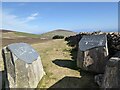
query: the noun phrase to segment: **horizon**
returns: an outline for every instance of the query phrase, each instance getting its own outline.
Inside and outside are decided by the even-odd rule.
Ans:
[[[16,31],[30,33],[39,34],[55,30],[59,29],[68,30],[75,32],[89,32],[98,31],[100,30],[104,32],[110,32],[108,31],[117,32],[118,30],[118,3],[116,2],[73,2],[30,2],[3,2],[2,5],[2,16],[0,13],[0,17],[2,17],[2,27],[0,27],[2,29],[4,29]]]

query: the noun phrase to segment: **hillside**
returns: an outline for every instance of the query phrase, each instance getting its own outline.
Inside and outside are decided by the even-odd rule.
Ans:
[[[51,31],[46,33],[40,34],[34,34],[22,32],[20,32],[9,30],[0,30],[0,33],[2,31],[1,37],[2,39],[2,46],[5,46],[12,43],[23,42],[30,43],[28,44],[35,43],[43,42],[48,41],[53,39],[51,38],[55,35],[61,35],[65,37],[70,36],[76,35],[76,33],[71,31],[65,30],[58,29],[60,30]]]
[[[1,31],[2,31],[3,38],[8,38],[6,37],[11,38],[12,38],[15,37],[13,38],[18,37],[28,37],[35,38],[39,38],[52,39],[53,36],[57,35],[61,35],[65,37],[70,36],[76,35],[77,33],[72,31],[59,29],[57,30],[51,31],[46,33],[40,34],[34,34],[22,32],[20,32],[9,30],[0,30]],[[8,37],[9,36],[11,37]]]
[[[57,30],[52,31],[45,33],[44,33],[39,36],[42,38],[47,38],[52,39],[53,36],[57,35],[61,35],[65,37],[70,36],[72,36],[78,33],[72,31],[59,29]]]
[[[23,32],[19,32],[10,30],[1,30],[0,31],[2,31],[2,34],[3,38],[7,38],[9,35],[9,38],[16,37],[25,37],[38,38],[40,35],[28,33]]]
[[[0,33],[2,31],[2,33],[0,34],[2,41],[2,46],[5,46],[9,44],[14,43],[23,42],[31,44],[36,43],[45,42],[51,40],[49,39],[42,39],[41,40],[40,35],[27,33],[14,31],[9,30],[0,30]]]

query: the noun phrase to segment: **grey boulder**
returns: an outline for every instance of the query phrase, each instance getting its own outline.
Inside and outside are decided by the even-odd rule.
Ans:
[[[4,47],[2,51],[3,51],[3,56],[5,72],[5,88],[36,88],[39,82],[45,74],[39,54],[29,45],[25,43],[13,43],[15,44],[11,44],[6,47]]]
[[[84,70],[92,72],[100,73],[104,73],[106,63],[108,59],[108,50],[107,43],[107,39],[106,35],[100,34],[102,35],[87,35],[83,36],[79,43],[77,58],[77,67],[78,67]]]

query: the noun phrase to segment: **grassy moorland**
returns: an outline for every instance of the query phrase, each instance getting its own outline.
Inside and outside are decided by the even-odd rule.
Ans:
[[[21,32],[15,32],[16,35],[29,37],[36,38],[40,38],[40,35],[36,34],[25,33]]]
[[[76,63],[74,61],[76,60],[73,60],[71,55],[72,55],[70,51],[71,51],[72,47],[68,46],[66,41],[64,41],[64,39],[57,40],[59,39],[53,40],[52,39],[44,40],[45,39],[41,40],[38,36],[38,35],[29,34],[25,33],[13,32],[7,32],[3,33],[3,38],[2,36],[3,42],[3,46],[7,45],[11,43],[20,42],[24,42],[28,43],[34,47],[32,48],[36,48],[35,49],[40,55],[44,69],[46,73],[46,74],[39,83],[38,86],[38,88],[58,88],[56,87],[63,88],[82,88],[93,87],[97,87],[95,83],[94,82],[94,75],[76,68]],[[3,69],[3,65],[2,56],[0,56],[0,67],[1,71]],[[47,35],[49,36],[50,34],[43,35],[45,36]],[[73,32],[72,36],[74,34]],[[49,38],[51,37],[46,37]]]

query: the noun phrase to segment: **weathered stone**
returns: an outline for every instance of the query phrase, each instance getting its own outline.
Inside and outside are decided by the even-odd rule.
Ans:
[[[6,80],[5,81],[5,88],[36,88],[39,82],[42,78],[45,73],[43,69],[42,63],[39,54],[35,55],[36,53],[34,49],[32,47],[25,43],[16,43],[11,46],[16,47],[16,48],[12,48],[8,47],[10,46],[9,44],[8,46],[3,48],[4,65],[5,71]],[[15,46],[17,45],[17,47]],[[32,52],[32,56],[31,54]],[[29,59],[30,57],[31,59]],[[24,60],[25,58],[26,60]],[[27,60],[28,58],[29,60]],[[23,51],[25,52],[22,52]]]
[[[106,66],[105,72],[102,84],[101,88],[120,88],[120,52],[116,52],[118,53],[112,57],[111,57]]]
[[[100,87],[102,85],[103,75],[105,74],[97,74],[99,75],[95,75],[95,83],[97,83]]]
[[[91,32],[80,32],[80,33],[74,36],[71,36],[66,38],[69,43],[68,44],[68,45],[72,45],[76,46],[77,49],[78,47],[79,44],[78,44],[81,39],[84,35],[101,35],[102,33],[106,35],[107,37],[108,47],[109,55],[111,56],[115,54],[117,52],[115,51],[120,51],[120,32],[96,32],[98,33],[94,32],[93,33]]]
[[[107,41],[107,37],[104,35],[92,35],[90,36],[85,36],[80,40],[79,45],[77,59],[77,66],[82,69],[85,70],[94,72],[99,73],[104,73],[105,66],[108,59],[108,54]]]

